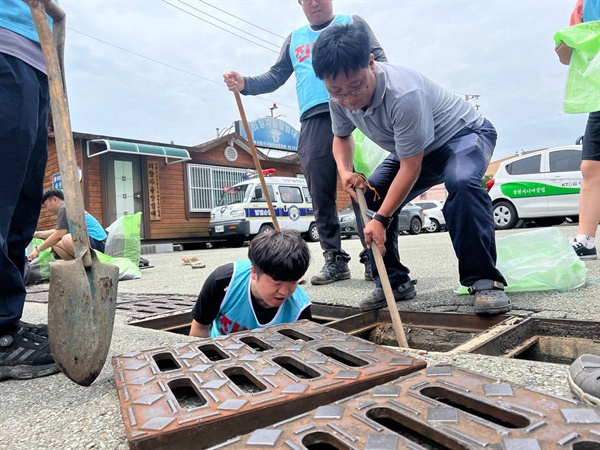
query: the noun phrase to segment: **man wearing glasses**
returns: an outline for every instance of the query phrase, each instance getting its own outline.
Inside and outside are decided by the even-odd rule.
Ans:
[[[321,34],[313,49],[313,66],[317,77],[323,80],[329,93],[334,135],[333,151],[344,189],[354,198],[354,187],[364,187],[352,171],[354,143],[350,134],[358,127],[367,137],[392,154],[370,176],[369,181],[382,198],[377,200],[369,189],[365,195],[370,209],[376,211],[364,231],[367,244],[375,243],[383,254],[392,287],[396,289],[408,282],[408,270],[400,261],[398,250],[397,214],[403,205],[435,185],[444,182],[449,194],[444,206],[444,214],[459,264],[460,281],[474,296],[474,309],[477,314],[499,314],[509,311],[510,303],[504,291],[505,280],[495,266],[496,259],[495,236],[491,201],[481,182],[495,147],[497,135],[493,125],[467,102],[412,69],[385,63],[376,63],[369,49],[368,35],[360,25],[351,24],[328,29]],[[360,302],[363,310],[382,308],[386,303],[382,292]]]
[[[324,252],[325,264],[320,273],[311,279],[311,284],[322,285],[351,278],[347,263],[351,258],[341,247],[341,236],[336,204],[336,189],[337,183],[336,166],[332,151],[333,138],[327,91],[322,81],[315,76],[312,65],[312,46],[322,31],[337,25],[359,23],[364,26],[369,40],[369,48],[376,61],[387,61],[384,52],[368,25],[360,16],[334,15],[333,11],[332,0],[298,0],[309,24],[291,33],[286,39],[276,62],[266,73],[251,77],[245,77],[234,71],[224,74],[224,80],[230,91],[238,91],[245,95],[257,95],[274,91],[283,85],[295,71],[296,77],[296,89],[299,103],[301,127],[298,149],[298,154],[312,199],[313,207],[321,246]]]

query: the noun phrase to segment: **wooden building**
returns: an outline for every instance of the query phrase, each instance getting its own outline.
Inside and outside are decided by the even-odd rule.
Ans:
[[[78,133],[73,133],[85,208],[106,228],[119,217],[123,215],[142,212],[142,240],[147,243],[183,243],[209,241],[207,229],[211,210],[219,200],[224,187],[239,182],[249,169],[255,169],[248,141],[235,131],[229,134],[193,147],[135,140],[125,138]],[[259,150],[262,169],[275,168],[277,176],[302,176],[302,170],[295,152],[284,158],[269,157]],[[61,187],[58,163],[53,133],[49,133],[49,152],[44,185],[44,189],[54,186]],[[38,226],[41,230],[55,228],[56,217],[43,208]],[[340,207],[349,202],[349,197],[338,188],[338,203]]]

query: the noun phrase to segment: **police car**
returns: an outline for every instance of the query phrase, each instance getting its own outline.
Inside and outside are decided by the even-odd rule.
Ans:
[[[270,232],[274,230],[267,202],[259,178],[254,178],[232,186],[225,191],[218,206],[211,211],[208,229],[209,235],[213,237],[225,237],[230,246],[237,247],[242,246],[244,242],[259,233]],[[315,242],[320,239],[317,231],[311,197],[308,190],[305,179],[288,177],[265,177],[268,192],[274,208],[278,223],[281,229],[294,229],[304,234],[305,238],[310,241]]]

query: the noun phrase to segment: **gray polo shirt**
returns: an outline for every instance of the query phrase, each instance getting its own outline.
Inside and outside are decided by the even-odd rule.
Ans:
[[[333,133],[337,136],[342,137],[349,136],[355,128],[360,129],[367,137],[387,151],[396,152],[399,158],[413,157],[422,151],[427,154],[442,146],[466,126],[477,128],[483,123],[484,117],[461,97],[443,88],[418,72],[402,66],[376,62],[376,86],[372,105],[365,110],[351,111],[330,100]]]

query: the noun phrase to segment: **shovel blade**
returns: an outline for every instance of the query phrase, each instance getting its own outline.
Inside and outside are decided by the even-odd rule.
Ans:
[[[105,362],[110,346],[115,315],[119,270],[117,266],[99,262],[94,253],[91,267],[85,268],[81,258],[70,261],[58,261],[51,264],[51,271],[48,308],[48,328],[51,352],[60,369],[70,379],[81,386],[89,386],[99,375]]]

